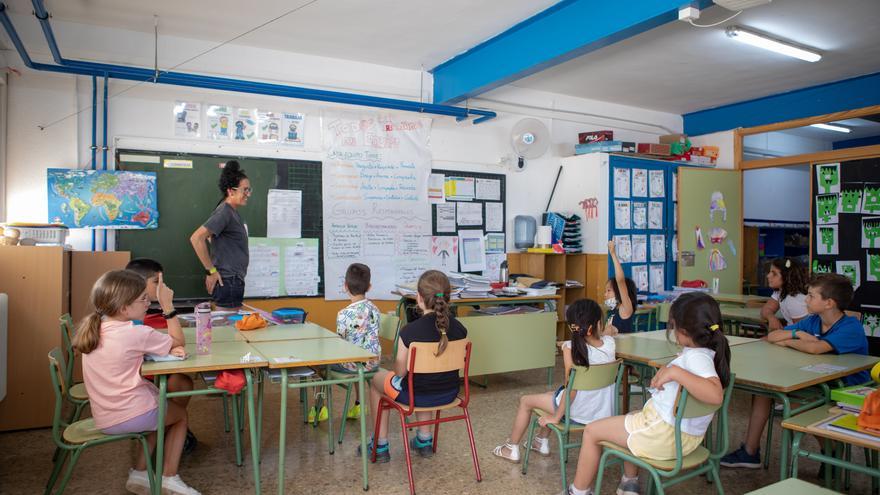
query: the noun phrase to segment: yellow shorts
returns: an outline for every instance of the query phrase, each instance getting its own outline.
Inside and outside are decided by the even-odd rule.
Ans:
[[[650,400],[642,410],[630,413],[625,416],[625,427],[628,434],[627,446],[631,452],[637,456],[658,460],[670,460],[675,459],[675,428],[661,418],[654,408]],[[696,449],[702,442],[703,436],[695,436],[682,432],[681,435],[683,455],[687,455]]]

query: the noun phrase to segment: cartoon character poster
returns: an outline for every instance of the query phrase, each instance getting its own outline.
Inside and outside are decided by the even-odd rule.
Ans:
[[[839,199],[838,194],[821,194],[816,196],[815,203],[817,224],[838,224],[838,213]]]
[[[847,261],[836,261],[836,273],[845,276],[851,280],[854,290],[857,290],[861,284],[860,261],[856,260],[851,260]]]
[[[233,134],[233,140],[241,142],[253,142],[257,136],[256,127],[256,114],[255,110],[247,108],[235,108],[234,117],[231,130]]]
[[[832,225],[819,225],[816,227],[817,233],[817,250],[816,254],[821,255],[839,255],[838,234],[838,225],[834,224]]]
[[[201,134],[201,103],[177,101],[174,105],[173,111],[174,119],[174,134],[179,137],[198,138]]]
[[[259,130],[258,141],[262,143],[276,143],[280,141],[281,116],[275,112],[267,110],[257,110],[257,119]]]
[[[223,105],[210,104],[206,106],[207,138],[215,140],[230,140],[232,135],[233,112],[231,107]]]
[[[861,213],[861,203],[863,191],[862,189],[847,189],[840,192],[840,203],[838,209],[838,213]]]
[[[861,248],[880,248],[880,217],[864,217],[861,219],[862,233]]]
[[[880,252],[866,252],[866,281],[871,282],[876,282],[880,281]]]
[[[862,213],[869,214],[876,214],[880,213],[880,184],[875,184],[871,186],[866,185],[863,190],[862,197]]]
[[[305,125],[305,115],[301,113],[282,113],[281,134],[283,143],[290,146],[300,147],[304,147]]]

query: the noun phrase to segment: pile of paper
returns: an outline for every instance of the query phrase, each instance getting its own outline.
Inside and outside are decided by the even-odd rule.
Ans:
[[[480,298],[495,297],[490,293],[491,287],[489,278],[479,275],[456,272],[448,272],[447,275],[453,288],[453,292],[452,297],[466,298],[470,299],[475,298]]]

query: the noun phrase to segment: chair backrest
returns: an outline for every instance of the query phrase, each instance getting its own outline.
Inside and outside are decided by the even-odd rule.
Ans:
[[[619,359],[610,363],[589,365],[589,368],[582,366],[572,366],[569,381],[569,385],[572,390],[585,391],[601,389],[615,384],[618,377],[622,362],[623,360]]]
[[[63,350],[66,355],[66,364],[63,368],[65,374],[65,378],[68,383],[72,383],[74,366],[75,351],[72,343],[75,333],[75,327],[70,313],[65,313],[59,317],[59,319]]]
[[[685,418],[692,418],[704,416],[718,412],[715,442],[709,442],[713,449],[709,455],[716,459],[726,454],[728,449],[728,411],[736,376],[731,372],[729,383],[724,390],[722,404],[715,406],[706,404],[690,396],[684,387],[679,387],[679,394],[676,402],[675,433],[676,450],[677,454],[675,472],[681,469],[681,420]]]
[[[65,362],[63,354],[59,347],[55,347],[48,353],[49,367],[53,385],[53,389],[55,390],[57,400],[61,400],[67,393],[67,383],[65,375],[64,377]]]
[[[669,315],[671,303],[659,303],[656,308],[657,314],[657,321],[660,323],[668,323],[669,319]]]
[[[388,340],[394,341],[396,338],[400,319],[397,315],[385,313],[380,314],[380,320],[379,337]]]
[[[414,373],[435,373],[461,370],[465,369],[470,343],[468,339],[449,341],[444,352],[438,356],[435,355],[439,343],[417,342],[411,343],[408,369]]]

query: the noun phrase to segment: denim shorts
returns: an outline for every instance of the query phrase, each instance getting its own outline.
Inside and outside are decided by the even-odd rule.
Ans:
[[[244,278],[235,275],[228,277],[222,277],[222,287],[219,283],[215,286],[212,298],[216,306],[226,308],[237,308],[242,306],[245,287]]]
[[[158,407],[147,412],[118,424],[109,427],[101,430],[104,434],[114,435],[132,433],[138,433],[152,431],[156,431],[158,422]]]

